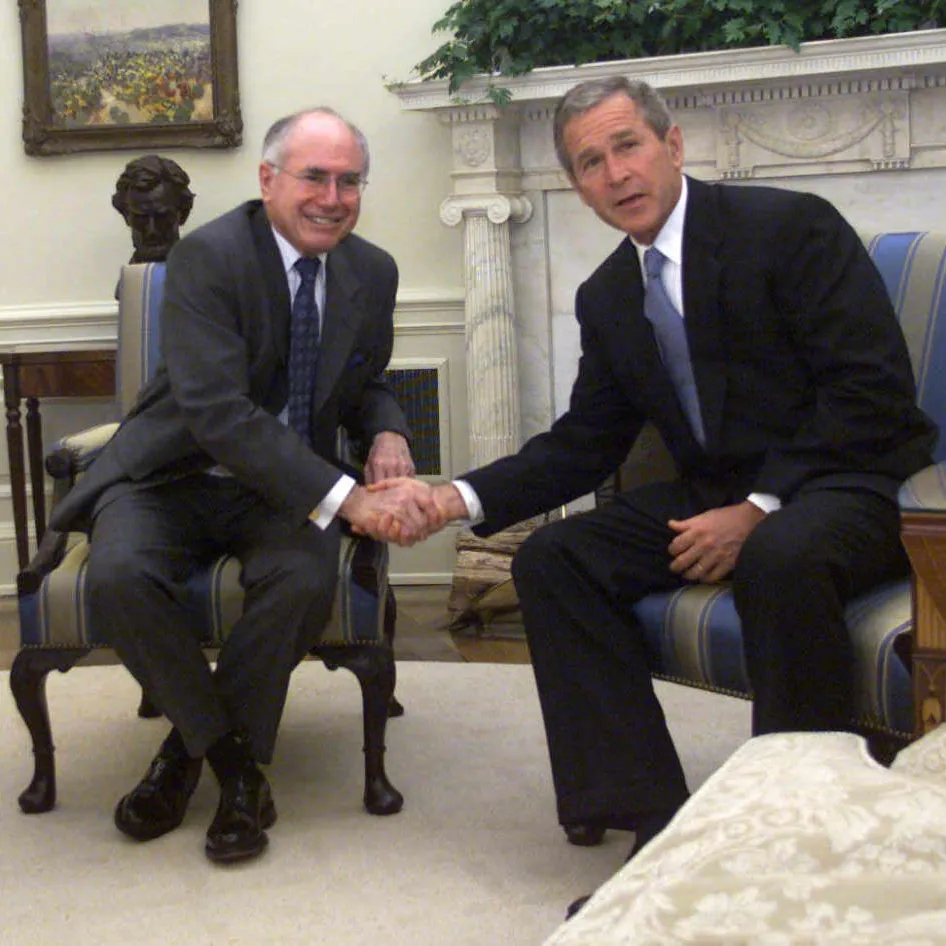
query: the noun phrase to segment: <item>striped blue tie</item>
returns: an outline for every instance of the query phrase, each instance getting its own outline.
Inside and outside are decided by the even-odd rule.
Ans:
[[[316,378],[320,329],[318,306],[315,297],[315,282],[320,262],[318,258],[312,259],[302,257],[294,264],[302,279],[293,301],[290,328],[288,418],[289,426],[311,447],[311,410]]]
[[[666,257],[654,247],[650,247],[644,254],[644,264],[647,277],[647,288],[644,301],[644,313],[653,326],[661,358],[671,378],[679,400],[696,438],[701,445],[705,445],[705,435],[683,318],[667,294],[661,276]]]

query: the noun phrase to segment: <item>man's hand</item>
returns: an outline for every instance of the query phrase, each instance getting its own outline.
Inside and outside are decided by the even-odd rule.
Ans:
[[[394,541],[403,546],[410,546],[443,527],[445,520],[428,484],[413,478],[403,477],[370,487],[355,486],[339,508],[339,514],[349,522],[356,534],[366,534],[380,541]]]
[[[364,468],[365,481],[369,484],[391,478],[410,477],[415,476],[415,467],[406,438],[401,434],[390,431],[381,431],[374,438]]]
[[[407,490],[422,494],[424,488],[429,492],[417,509],[425,508],[427,517],[424,539],[443,528],[449,521],[466,518],[469,514],[461,495],[452,483],[444,483],[430,487],[421,481],[401,478],[387,480],[370,485],[367,490],[372,493],[380,493],[392,490]],[[404,526],[392,511],[384,511],[375,522],[373,535],[400,544],[414,544],[404,542]]]
[[[722,580],[732,571],[745,540],[758,523],[765,517],[766,513],[752,503],[745,501],[738,504],[712,509],[686,520],[670,520],[668,526],[678,534],[667,548],[672,558],[671,571],[694,582],[711,583]]]

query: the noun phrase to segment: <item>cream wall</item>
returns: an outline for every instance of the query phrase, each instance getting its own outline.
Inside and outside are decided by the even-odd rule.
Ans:
[[[409,323],[406,335],[399,333],[394,355],[415,365],[448,361],[449,403],[465,405],[462,336],[462,233],[445,227],[436,215],[452,165],[450,139],[433,116],[404,112],[384,83],[408,78],[412,65],[436,48],[431,26],[447,8],[446,0],[404,0],[394,5],[368,0],[268,0],[261,2],[242,1],[237,10],[239,77],[245,143],[236,150],[160,149],[186,168],[197,198],[184,233],[258,193],[257,170],[261,138],[274,118],[306,106],[328,104],[361,126],[372,149],[371,175],[357,232],[389,250],[399,262],[401,277],[397,322]],[[121,151],[38,158],[25,156],[22,143],[22,58],[17,4],[10,2],[0,15],[0,165],[3,169],[3,202],[0,217],[0,334],[25,341],[36,323],[56,322],[61,313],[71,313],[68,332],[82,333],[82,325],[97,322],[92,337],[104,337],[113,318],[113,294],[118,268],[132,253],[129,231],[109,203],[116,179],[127,162],[144,151]],[[0,446],[0,592],[10,593],[15,572],[5,439]],[[104,404],[44,406],[45,439],[101,419],[109,410]],[[466,454],[464,418],[454,413],[445,473],[464,465]],[[418,572],[449,577],[451,550],[446,536],[441,547],[428,550]],[[425,319],[436,327],[430,334],[422,330]]]
[[[188,229],[215,216],[245,197],[255,196],[259,145],[269,123],[283,114],[313,104],[331,104],[362,127],[372,148],[372,175],[358,232],[390,250],[400,262],[403,286],[413,289],[452,289],[462,284],[458,235],[440,225],[436,212],[450,168],[450,142],[431,117],[401,113],[398,100],[385,89],[385,81],[408,78],[411,66],[436,46],[429,28],[445,8],[445,0],[407,0],[391,5],[369,0],[268,0],[264,3],[243,1],[237,11],[240,86],[244,124],[244,146],[235,150],[166,149],[190,174],[197,198]],[[0,259],[0,307],[37,303],[107,300],[114,286],[116,266],[131,254],[127,229],[109,202],[123,164],[141,152],[115,152],[39,158],[26,157],[21,140],[22,62],[17,4],[7,3],[0,26],[0,163],[5,170],[0,235],[6,250]]]

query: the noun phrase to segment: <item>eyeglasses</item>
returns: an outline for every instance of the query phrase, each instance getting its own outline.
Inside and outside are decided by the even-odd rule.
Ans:
[[[314,193],[327,191],[334,180],[338,194],[342,197],[352,197],[362,194],[368,182],[357,172],[345,172],[337,175],[319,168],[311,168],[299,173],[291,171],[280,165],[270,164],[273,168],[291,176],[302,184],[305,189]]]

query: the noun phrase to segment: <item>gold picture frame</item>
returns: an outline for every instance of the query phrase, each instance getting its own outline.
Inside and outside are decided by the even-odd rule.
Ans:
[[[162,5],[142,3],[140,15],[129,0],[88,0],[88,23],[78,28],[83,12],[74,0],[18,0],[22,31],[24,84],[23,137],[26,154],[37,156],[58,155],[89,151],[176,148],[234,148],[242,143],[242,122],[238,86],[236,27],[237,0],[207,0],[207,21],[188,24],[170,22],[154,24]],[[51,16],[68,7],[69,32],[55,34],[52,40],[46,28]],[[94,25],[112,22],[124,24],[123,30],[98,31]],[[109,5],[116,7],[110,22]],[[134,27],[139,15],[141,27]]]

